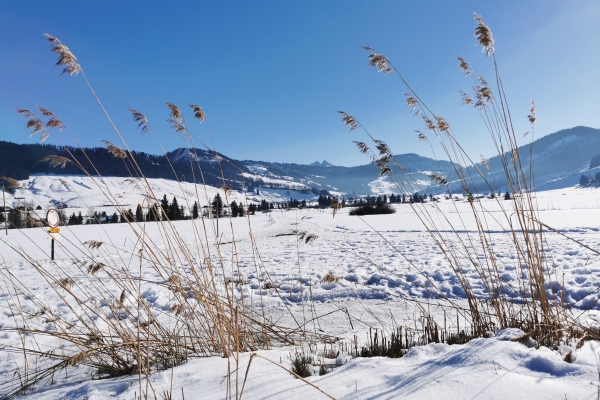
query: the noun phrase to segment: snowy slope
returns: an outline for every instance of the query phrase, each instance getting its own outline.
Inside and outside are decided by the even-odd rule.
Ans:
[[[243,279],[237,295],[253,305],[262,302],[269,317],[293,327],[288,308],[299,321],[306,321],[312,313],[325,316],[314,328],[350,343],[356,334],[362,344],[369,327],[390,329],[393,319],[400,324],[417,324],[418,312],[405,298],[429,302],[430,313],[439,317],[453,308],[440,308],[427,284],[431,280],[447,297],[464,306],[464,294],[444,256],[408,205],[396,205],[396,214],[361,218],[350,216],[345,208],[333,218],[331,211],[309,210],[280,211],[244,218],[222,219],[219,241],[225,258],[239,257],[240,270],[223,270],[224,275]],[[450,398],[519,398],[534,399],[595,398],[598,388],[598,343],[589,342],[575,352],[575,363],[561,361],[570,348],[551,350],[530,348],[507,339],[521,336],[522,332],[504,331],[491,338],[475,340],[464,345],[435,344],[413,348],[405,358],[338,359],[341,366],[323,377],[310,377],[310,381],[335,398]],[[49,241],[44,229],[11,230],[8,236],[0,236],[1,267],[26,282],[31,294],[18,296],[23,305],[34,314],[37,306],[33,298],[68,317],[70,312],[26,259],[30,257],[59,273],[73,267],[72,257],[83,255],[81,242],[94,239],[106,243],[99,252],[108,260],[137,265],[138,242],[132,228],[125,224],[64,227],[55,263],[49,260]],[[540,221],[594,249],[600,248],[600,189],[573,187],[536,193]],[[591,317],[599,317],[600,260],[595,253],[550,230],[546,233],[548,255],[554,259],[554,275],[564,277],[564,298],[576,314],[591,306]],[[39,176],[23,183],[28,189],[18,189],[15,195],[47,205],[50,199],[61,200],[74,207],[100,207],[108,201],[102,194],[108,187],[122,204],[135,204],[148,196],[120,178],[104,178],[104,186],[82,177]],[[194,359],[183,366],[150,376],[157,393],[172,389],[175,399],[217,399],[225,397],[227,358]],[[26,397],[34,399],[131,399],[139,391],[138,376],[96,381],[89,380],[90,369],[81,365],[55,378],[55,384],[40,385]],[[253,360],[243,396],[248,399],[323,398],[321,394],[264,359]],[[488,211],[488,231],[505,281],[514,281],[519,270],[504,233],[505,224],[500,217],[501,206],[511,207],[509,202],[483,198],[478,203]],[[450,229],[449,223],[461,228],[465,238],[477,229],[467,202],[458,195],[458,200],[443,198],[437,203],[424,204],[440,230]],[[162,279],[149,265],[143,265],[142,294],[158,313],[170,309],[173,300],[164,286],[152,284]],[[8,390],[23,359],[17,354],[0,356],[0,392]],[[151,180],[152,190],[185,200],[195,195],[196,187],[160,180]],[[193,247],[195,224],[205,223],[209,238],[216,235],[215,220],[195,221],[174,221],[179,237]],[[21,337],[9,329],[15,323],[10,312],[0,313],[0,347],[19,346]],[[278,364],[290,369],[290,355],[298,348],[288,347],[258,352]],[[165,246],[157,223],[145,223],[144,232],[162,251]],[[312,244],[298,243],[292,231],[306,231],[319,236]],[[475,274],[467,273],[475,294],[485,291]],[[239,377],[245,375],[249,354],[240,358]],[[261,271],[256,270],[254,247],[260,252]],[[266,272],[273,286],[266,289],[260,286]],[[332,283],[321,281],[328,272],[340,279]],[[283,199],[285,194],[267,191],[265,195]],[[207,188],[208,198],[221,189]],[[2,294],[0,304],[10,300]],[[114,290],[107,277],[107,290]],[[423,272],[415,270],[414,262]]]

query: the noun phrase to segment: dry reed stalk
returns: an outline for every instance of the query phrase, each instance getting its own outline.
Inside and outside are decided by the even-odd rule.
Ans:
[[[533,166],[530,155],[529,177],[522,164],[504,90],[495,57],[494,42],[491,31],[480,16],[475,14],[476,23],[475,36],[487,56],[493,56],[496,79],[497,100],[487,80],[473,72],[470,65],[459,56],[459,67],[467,76],[472,75],[475,82],[473,87],[474,99],[461,90],[462,103],[476,108],[482,116],[491,138],[496,146],[512,201],[512,208],[508,209],[496,198],[504,219],[510,228],[507,234],[519,266],[524,265],[517,283],[518,288],[510,287],[501,277],[499,264],[491,243],[486,213],[474,200],[476,189],[475,179],[480,179],[488,190],[498,193],[498,188],[491,184],[486,176],[466,153],[452,132],[446,120],[434,114],[398,72],[394,70],[407,86],[409,92],[404,92],[407,105],[412,112],[421,115],[427,129],[434,135],[454,169],[453,185],[458,186],[467,197],[477,228],[474,235],[469,233],[459,234],[460,227],[452,226],[452,233],[447,234],[437,228],[437,223],[428,210],[419,203],[411,204],[413,210],[425,226],[451,266],[466,295],[469,305],[469,313],[477,331],[482,332],[491,326],[504,327],[519,323],[523,329],[534,330],[536,337],[555,344],[560,338],[561,327],[573,326],[574,320],[567,317],[558,300],[549,298],[545,289],[552,279],[549,273],[551,267],[544,253],[544,238],[537,214],[531,188]],[[424,192],[424,188],[398,163],[370,149],[364,142],[355,142],[362,153],[371,153],[371,159],[380,169],[380,174],[387,175],[402,193]],[[464,258],[477,273],[486,290],[487,299],[481,299],[473,293],[463,268]],[[379,72],[393,67],[388,58],[368,47],[364,49],[373,52],[369,57],[369,66],[377,68]],[[344,124],[353,131],[363,126],[349,114],[341,112]],[[431,179],[446,186],[450,182],[447,178],[434,173],[430,175]],[[509,292],[518,293],[522,305],[518,307],[506,296]],[[533,128],[536,121],[535,104],[533,103],[528,119]],[[489,171],[488,161],[482,158],[480,165]],[[518,321],[514,318],[518,309],[525,312]],[[419,140],[430,143],[426,136],[419,132]],[[434,208],[441,213],[445,222],[450,223],[435,203]],[[374,139],[365,129],[366,134],[377,145],[382,142]],[[481,262],[476,256],[481,251],[485,256]],[[446,297],[432,284],[440,298]],[[490,308],[494,309],[492,313],[485,310]]]

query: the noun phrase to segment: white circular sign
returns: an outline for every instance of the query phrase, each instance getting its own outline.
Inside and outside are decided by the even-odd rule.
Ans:
[[[59,225],[60,219],[58,212],[55,210],[49,210],[46,218],[47,222],[50,227],[56,227]]]

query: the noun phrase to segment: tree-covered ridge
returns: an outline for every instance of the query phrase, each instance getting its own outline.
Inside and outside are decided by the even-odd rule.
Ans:
[[[153,155],[138,151],[127,152],[127,157],[123,159],[116,158],[104,147],[87,148],[61,147],[45,144],[16,144],[0,140],[0,176],[5,176],[18,180],[28,179],[31,174],[83,174],[124,177],[136,176],[133,160],[148,178],[180,179],[184,181],[201,183],[203,175],[206,184],[220,187],[224,184],[221,172],[221,168],[225,177],[225,184],[234,189],[241,188],[240,168],[232,166],[227,158],[210,151],[194,150],[187,155],[182,156],[181,151],[176,151],[162,155]],[[48,163],[39,161],[50,155],[58,155],[80,163],[69,162],[63,168],[53,167]],[[199,163],[203,169],[200,175]],[[217,161],[218,156],[221,160],[220,165]]]

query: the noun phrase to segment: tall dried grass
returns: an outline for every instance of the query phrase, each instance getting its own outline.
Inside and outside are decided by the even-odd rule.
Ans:
[[[261,297],[258,304],[248,304],[228,276],[241,275],[237,258],[228,261],[219,239],[213,236],[215,220],[204,218],[189,220],[193,234],[191,243],[178,232],[177,226],[162,212],[156,212],[157,222],[127,220],[131,234],[137,242],[134,250],[125,251],[113,241],[74,241],[65,246],[63,261],[48,262],[35,259],[23,248],[11,246],[47,284],[55,298],[60,299],[69,311],[67,316],[47,307],[16,273],[5,267],[0,268],[5,305],[14,318],[14,325],[3,330],[16,332],[22,339],[21,346],[5,348],[10,353],[22,355],[24,360],[18,372],[19,382],[13,389],[6,390],[8,399],[27,392],[36,386],[52,382],[58,373],[80,365],[89,367],[96,378],[138,374],[138,392],[143,398],[158,397],[147,376],[153,371],[167,369],[181,364],[193,357],[219,355],[227,357],[230,372],[227,376],[226,397],[240,398],[239,377],[239,353],[267,348],[275,343],[294,344],[302,332],[276,325],[266,318]],[[59,55],[57,64],[64,67],[63,74],[81,75],[109,121],[122,144],[121,148],[108,141],[103,141],[116,161],[125,163],[131,175],[130,180],[147,199],[144,209],[155,210],[159,197],[137,163],[124,138],[114,124],[73,53],[56,38],[46,34],[52,45],[51,51]],[[122,217],[129,216],[89,159],[92,169],[87,171],[64,143],[59,132],[65,129],[74,141],[74,136],[57,116],[46,108],[40,107],[41,118],[30,110],[16,109],[27,119],[26,128],[52,135],[64,146],[70,157],[50,156],[41,160],[59,168],[73,162],[88,176]],[[198,157],[189,156],[189,163],[196,190],[194,197],[184,191],[177,175],[172,176],[180,185],[186,208],[191,211],[193,203],[207,204],[211,202]],[[175,104],[167,103],[172,127],[176,133],[180,133],[190,154],[194,156],[199,142],[189,128],[183,113]],[[169,292],[170,309],[158,309],[150,304],[144,292],[149,286]],[[144,114],[133,108],[129,109],[141,132],[156,135]],[[199,105],[190,104],[194,119],[206,123],[206,115]],[[224,202],[229,203],[230,191],[221,168]],[[254,244],[257,276],[264,276],[257,251]],[[150,283],[143,277],[149,270],[160,278]],[[158,237],[148,234],[151,222],[158,231]],[[251,242],[253,238],[249,217],[246,213]],[[232,254],[237,254],[234,236]],[[6,177],[7,182],[19,183]],[[34,308],[39,312],[26,311]]]
[[[552,274],[552,260],[546,251],[544,229],[549,227],[540,221],[534,196],[533,164],[525,165],[518,150],[517,137],[498,65],[492,32],[480,15],[474,14],[476,22],[475,36],[485,55],[492,60],[494,69],[494,85],[490,85],[484,77],[473,72],[469,63],[458,56],[459,68],[472,82],[472,95],[460,90],[462,104],[473,107],[480,115],[500,159],[511,202],[506,202],[495,195],[495,200],[500,210],[500,217],[493,215],[474,199],[482,192],[500,193],[490,174],[487,162],[483,157],[481,163],[476,163],[467,153],[446,119],[434,112],[387,57],[370,47],[362,46],[369,54],[367,58],[368,65],[385,74],[394,73],[404,83],[406,104],[412,114],[420,116],[426,129],[436,142],[435,147],[425,134],[417,130],[418,139],[429,144],[437,160],[434,147],[441,148],[445,159],[451,162],[453,173],[451,177],[436,173],[430,175],[431,180],[449,193],[461,193],[467,198],[477,230],[469,232],[462,223],[452,223],[437,203],[425,205],[417,202],[410,205],[452,268],[466,296],[469,316],[476,335],[485,335],[486,331],[518,326],[541,344],[551,346],[569,338],[591,334],[597,337],[599,333],[585,326],[568,310],[560,293],[548,289],[562,286]],[[369,155],[374,164],[393,182],[401,193],[426,192],[414,176],[395,160],[392,153],[385,143],[375,138],[350,113],[338,111],[343,116],[342,123],[352,131],[361,128],[372,142],[372,146],[360,141],[355,141],[360,152]],[[490,235],[490,223],[500,223],[506,227],[504,233],[516,258],[514,262],[517,267],[516,284],[506,281]],[[425,273],[424,267],[406,258],[416,270],[425,277],[438,297],[453,303]],[[485,296],[476,294],[471,286],[467,270],[474,270],[485,289]],[[528,120],[534,134],[536,119],[535,105],[533,101]],[[440,224],[451,225],[450,233],[440,228]],[[452,202],[457,213],[458,207]]]

